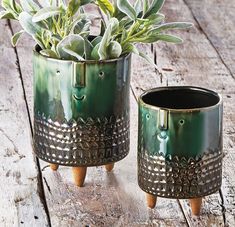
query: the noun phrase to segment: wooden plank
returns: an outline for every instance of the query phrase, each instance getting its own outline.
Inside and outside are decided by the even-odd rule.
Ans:
[[[221,1],[217,0],[208,0],[210,1],[205,0],[199,1],[189,0],[185,0],[185,2],[188,6],[203,31],[206,35],[219,54],[223,62],[226,66],[232,75],[235,77],[235,38],[234,40],[235,34],[235,1],[233,0],[225,0]]]
[[[42,202],[40,196],[42,196],[42,192],[39,186],[38,178],[39,174],[35,160],[35,158],[32,153],[31,140],[31,133],[26,108],[20,76],[17,68],[15,52],[10,43],[10,32],[6,22],[0,20],[0,29],[1,33],[0,40],[0,97],[1,95],[0,104],[0,160],[1,164],[0,171],[1,182],[0,187],[0,199],[1,203],[0,210],[0,226],[48,226],[47,216]]]
[[[234,104],[235,82],[230,72],[227,67],[223,62],[218,54],[194,19],[190,11],[182,0],[168,0],[164,6],[163,11],[167,16],[167,21],[190,21],[195,24],[195,28],[188,31],[175,32],[175,34],[180,34],[185,40],[184,45],[178,45],[160,44],[154,48],[156,62],[163,73],[162,84],[167,85],[193,85],[207,87],[218,91],[222,93],[224,97],[224,115],[225,113],[224,122],[225,127],[224,134],[224,145],[225,157],[223,169],[223,177],[222,198],[218,193],[207,197],[203,204],[202,215],[198,218],[191,216],[188,202],[184,201],[179,201],[182,207],[188,223],[191,226],[210,226],[214,225],[219,226],[227,225],[231,226],[235,226],[234,213],[235,206],[234,199],[234,175],[232,174],[231,167],[233,165],[234,155],[234,128],[235,123],[234,114],[235,109]],[[137,93],[141,90],[145,90],[146,88],[158,86],[156,82],[156,75],[150,73],[146,75],[148,82],[138,77],[136,83],[138,88]],[[217,25],[220,30],[221,34],[226,27]],[[148,70],[152,72],[154,70]]]

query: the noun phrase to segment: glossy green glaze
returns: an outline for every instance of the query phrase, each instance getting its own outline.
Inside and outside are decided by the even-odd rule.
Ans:
[[[222,148],[222,102],[209,108],[181,109],[170,109],[153,106],[146,104],[140,97],[139,104],[139,131],[142,131],[144,145],[147,149],[150,155],[162,154],[166,157],[176,156],[178,157],[193,158],[200,157],[206,150],[215,151]],[[189,89],[191,87],[185,87]],[[170,89],[171,87],[166,88]]]
[[[33,63],[34,73],[34,149],[37,156],[42,159],[51,163],[56,163],[61,165],[76,166],[90,166],[101,165],[121,160],[129,153],[129,98],[130,76],[131,56],[129,55],[116,59],[104,61],[89,61],[79,62],[60,60],[45,57],[34,51]]]
[[[214,92],[206,89],[194,87],[186,87],[164,87],[158,88],[145,92],[139,99],[139,119],[138,142],[138,183],[142,190],[156,196],[182,199],[206,196],[219,190],[222,180],[222,113],[223,109],[221,96]]]
[[[35,113],[39,112],[47,117],[61,121],[65,119],[68,121],[80,117],[108,117],[112,115],[118,115],[122,112],[129,112],[129,95],[130,73],[130,55],[119,59],[102,62],[95,61],[79,62],[57,60],[43,57],[35,51],[34,54],[33,64],[34,68],[34,109]]]

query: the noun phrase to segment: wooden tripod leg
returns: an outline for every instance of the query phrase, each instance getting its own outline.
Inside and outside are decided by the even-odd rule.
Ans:
[[[58,164],[54,164],[50,163],[50,168],[54,171],[56,171],[59,167],[59,165]]]
[[[200,197],[201,198],[196,198],[190,199],[190,204],[193,216],[194,215],[199,215],[200,213],[201,206],[202,202],[202,198]]]
[[[108,172],[111,172],[114,167],[114,163],[109,163],[111,164],[106,164],[105,167]]]
[[[72,171],[74,180],[76,186],[82,187],[83,186],[86,175],[87,167],[72,167]]]
[[[146,194],[147,206],[152,209],[155,207],[157,199],[157,197],[151,194],[147,193]]]

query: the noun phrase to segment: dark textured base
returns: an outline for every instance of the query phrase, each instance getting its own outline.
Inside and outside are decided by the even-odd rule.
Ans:
[[[100,118],[94,119],[90,118],[84,119],[80,118],[76,121],[68,122],[61,124],[37,115],[34,120],[34,150],[37,156],[46,162],[69,166],[93,166],[104,165],[109,163],[116,162],[126,157],[129,151],[129,119],[128,115],[119,118],[113,117],[101,119]]]
[[[147,155],[147,152],[142,152],[144,153],[139,154],[138,161],[138,184],[142,190],[148,193],[156,196],[168,198],[185,199],[201,197],[211,194],[218,191],[220,189],[222,180],[222,152],[209,153],[205,153],[204,156],[195,160],[191,158],[189,159],[175,157],[171,160],[167,160],[163,155],[156,155],[153,157]]]

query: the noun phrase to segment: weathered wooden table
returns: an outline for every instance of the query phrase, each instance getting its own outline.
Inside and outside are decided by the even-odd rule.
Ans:
[[[13,48],[10,43],[10,38],[13,32],[19,30],[19,26],[5,21],[0,21],[0,164],[0,226],[121,226],[235,226],[235,177],[234,173],[235,151],[235,0],[199,0],[167,0],[163,10],[166,14],[169,21],[192,21],[195,25],[194,29],[179,32],[186,41],[181,45],[160,44],[142,48],[154,59],[161,71],[157,71],[143,60],[133,56],[133,64],[131,90],[131,147],[129,157],[116,164],[113,172],[107,173],[103,167],[89,167],[85,187],[79,188],[74,185],[70,168],[61,166],[57,172],[53,172],[46,163],[42,162],[35,158],[32,148],[32,106],[33,102],[32,91],[32,50],[33,42],[26,35],[20,42],[17,48]],[[145,193],[140,190],[137,184],[136,157],[137,149],[137,98],[142,91],[153,87],[167,85],[193,85],[206,87],[222,93],[224,100],[224,143],[223,182],[221,191],[204,199],[201,217],[192,217],[188,201],[184,200],[158,199],[156,208],[152,211],[145,206]]]

